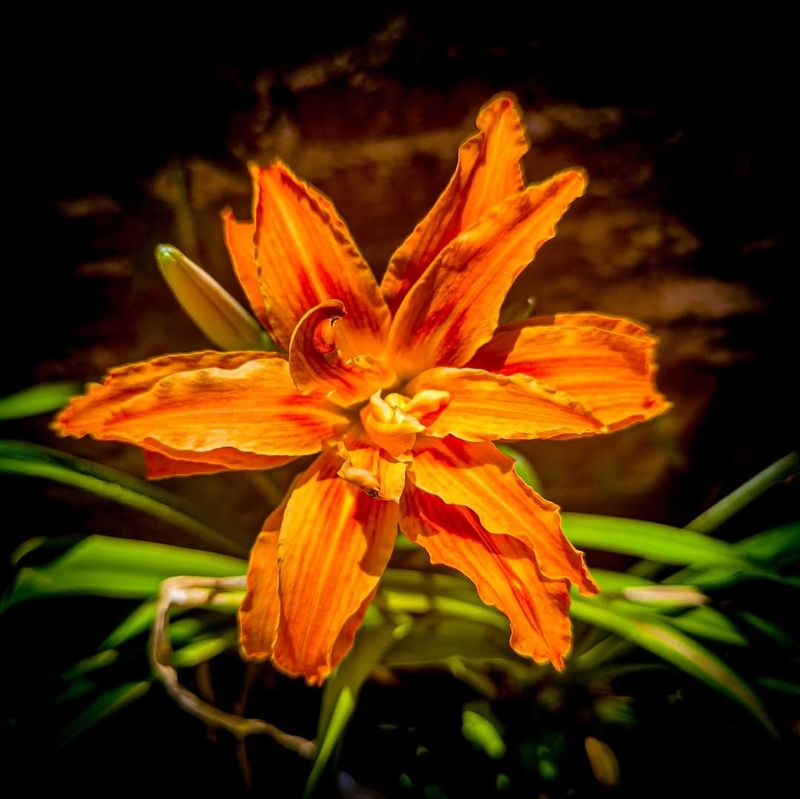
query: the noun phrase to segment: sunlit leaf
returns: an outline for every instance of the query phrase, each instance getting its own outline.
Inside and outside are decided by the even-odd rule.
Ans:
[[[182,574],[214,577],[233,576],[246,573],[246,562],[229,556],[157,543],[90,535],[65,554],[45,566],[22,568],[17,574],[14,586],[3,607],[40,597],[70,594],[103,596],[134,599],[155,596],[163,579]]]
[[[244,554],[244,549],[227,536],[195,518],[179,498],[168,492],[141,480],[107,467],[51,449],[22,442],[0,441],[0,473],[45,478],[75,487],[106,499],[120,503],[150,514],[178,527],[199,541],[235,554]]]
[[[579,599],[573,601],[572,612],[573,617],[605,629],[651,652],[676,666],[737,702],[749,712],[773,735],[777,736],[777,732],[758,698],[744,681],[720,659],[696,641],[654,617],[647,620],[620,612],[600,601]]]
[[[578,547],[597,549],[624,554],[667,564],[680,565],[723,566],[759,572],[760,568],[734,549],[732,545],[687,530],[649,522],[615,517],[570,513],[564,513],[562,517],[564,529],[569,539]]]
[[[173,657],[173,663],[176,668],[190,668],[213,658],[225,651],[235,648],[239,636],[235,629],[222,635],[204,637],[175,650]]]
[[[53,412],[64,406],[70,397],[77,393],[82,388],[80,383],[70,381],[42,384],[30,387],[11,395],[0,398],[0,421],[22,418]]]

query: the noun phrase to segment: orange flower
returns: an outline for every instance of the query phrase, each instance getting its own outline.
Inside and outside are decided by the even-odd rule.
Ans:
[[[226,239],[237,275],[257,317],[284,352],[210,352],[167,356],[114,369],[60,414],[54,428],[61,434],[127,442],[144,448],[150,477],[275,467],[303,455],[321,453],[295,481],[281,505],[269,515],[251,553],[246,595],[240,614],[242,651],[248,659],[272,659],[281,670],[319,684],[348,651],[391,554],[398,529],[428,552],[432,561],[456,568],[474,582],[481,597],[509,617],[512,647],[520,654],[561,667],[570,643],[569,584],[588,595],[597,592],[580,553],[562,535],[558,507],[539,496],[517,476],[513,462],[490,442],[500,439],[571,438],[620,429],[663,412],[668,405],[654,386],[653,339],[634,322],[593,314],[560,314],[497,327],[501,304],[513,282],[553,233],[558,219],[586,187],[583,172],[570,170],[525,188],[520,160],[529,147],[514,99],[498,95],[478,113],[477,132],[461,146],[455,174],[429,213],[397,250],[379,287],[331,202],[279,162],[254,170],[254,222],[239,222],[227,211],[223,216]]]

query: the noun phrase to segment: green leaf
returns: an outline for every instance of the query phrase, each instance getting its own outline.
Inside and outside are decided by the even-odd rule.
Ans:
[[[221,635],[204,637],[189,643],[174,652],[173,657],[173,663],[176,668],[191,668],[213,658],[225,651],[235,647],[238,640],[238,630],[233,630]]]
[[[389,568],[384,572],[381,582],[381,587],[392,592],[405,593],[411,595],[422,595],[430,601],[435,598],[446,598],[470,602],[483,606],[472,583],[459,574],[443,574],[429,571],[423,572],[413,570]]]
[[[69,398],[80,391],[81,383],[69,381],[43,384],[30,387],[11,395],[0,398],[0,421],[23,418],[53,412],[63,407]]]
[[[578,598],[572,601],[572,617],[605,629],[669,662],[740,704],[776,738],[777,732],[759,699],[745,681],[716,656],[696,641],[654,617],[646,620],[629,615],[607,605],[601,601]]]
[[[229,556],[158,543],[96,536],[90,536],[83,540],[61,557],[44,566],[24,568],[19,571],[13,588],[2,609],[26,600],[57,595],[93,595],[134,599],[143,599],[155,596],[163,579],[177,575],[190,575],[214,577],[233,576],[246,573],[246,562]]]
[[[64,680],[73,680],[100,669],[105,668],[117,662],[119,655],[117,651],[108,649],[104,651],[100,651],[95,654],[84,659],[75,664],[61,675]]]
[[[800,470],[800,453],[794,451],[772,464],[694,519],[687,525],[688,529],[704,534],[712,532],[745,507],[773,486]]]
[[[316,740],[316,755],[305,788],[304,797],[310,797],[336,751],[350,718],[354,712],[361,687],[376,666],[380,663],[381,657],[389,646],[406,632],[406,626],[396,627],[385,625],[360,630],[350,653],[339,665],[326,684],[323,695]]]
[[[619,594],[623,591],[628,588],[647,586],[653,585],[652,580],[633,575],[623,572],[592,568],[591,572],[593,577],[598,584],[603,594]]]
[[[2,440],[0,444],[0,473],[38,477],[57,481],[150,514],[178,527],[199,541],[235,554],[245,554],[245,550],[229,537],[193,517],[179,498],[144,481],[93,462],[51,449],[22,442]]]
[[[778,678],[765,676],[757,679],[758,683],[764,687],[796,698],[800,698],[800,684],[788,681]]]
[[[745,557],[776,567],[792,564],[800,560],[800,521],[795,521],[762,532],[738,542],[734,545],[736,550]]]
[[[484,711],[483,713],[465,706],[462,712],[462,734],[468,741],[478,748],[483,750],[491,759],[502,759],[506,753],[506,746],[496,722]]]
[[[712,607],[704,606],[696,608],[677,616],[667,618],[668,622],[673,626],[694,637],[698,637],[738,646],[746,646],[749,642],[747,638],[729,618]]]
[[[781,646],[790,649],[796,645],[793,637],[789,634],[780,626],[770,619],[765,618],[749,611],[740,610],[738,614],[739,618],[746,624],[757,631],[762,635],[771,639]]]
[[[149,630],[155,618],[156,608],[156,600],[148,600],[141,604],[112,631],[100,645],[99,649],[113,649]]]
[[[706,569],[691,568],[682,570],[665,578],[664,583],[671,584],[686,582],[705,590],[722,588],[755,577],[791,587],[800,588],[800,577],[784,576],[772,570],[794,564],[800,557],[800,522],[792,522],[759,533],[733,544],[734,550],[749,561],[763,566],[763,570],[754,573],[722,567]]]
[[[563,513],[562,518],[564,531],[572,543],[581,548],[590,548],[619,553],[673,565],[724,566],[758,572],[760,568],[736,551],[732,545],[683,529],[650,522],[615,517],[572,513]]]
[[[501,660],[514,661],[515,665],[521,662],[510,648],[507,621],[502,627],[468,619],[448,617],[435,613],[415,619],[408,633],[388,649],[382,659],[383,665],[413,667],[445,662],[454,657],[476,660]]]
[[[81,712],[76,716],[64,731],[59,741],[59,746],[64,747],[93,726],[117,712],[132,702],[146,694],[152,684],[148,680],[125,683],[103,692],[98,696]]]

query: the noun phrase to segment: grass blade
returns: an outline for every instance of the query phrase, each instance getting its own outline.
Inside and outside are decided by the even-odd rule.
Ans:
[[[81,384],[77,382],[66,381],[35,385],[8,396],[0,398],[0,421],[24,418],[52,412],[62,408],[71,396],[81,390]]]
[[[338,747],[350,718],[354,712],[360,690],[372,671],[380,662],[382,655],[391,644],[404,634],[406,627],[383,626],[360,630],[350,654],[338,667],[327,683],[324,690],[316,740],[316,754],[303,796],[310,797]]]
[[[59,741],[60,748],[65,746],[84,733],[93,726],[117,712],[132,702],[146,694],[152,684],[145,680],[125,683],[103,692],[98,696],[82,711],[76,716],[64,731]]]
[[[55,450],[26,443],[3,440],[0,444],[0,473],[46,478],[77,488],[150,514],[181,529],[202,543],[235,554],[246,554],[244,549],[225,535],[195,518],[177,497],[144,481],[102,465]]]
[[[567,536],[576,546],[620,553],[672,565],[719,566],[755,571],[761,569],[734,549],[732,545],[713,539],[692,531],[651,522],[614,517],[573,513],[563,513],[562,518],[564,530]]]
[[[765,727],[776,738],[777,732],[759,699],[742,679],[720,659],[696,641],[654,617],[647,620],[624,614],[597,600],[578,599],[573,600],[572,611],[573,617],[605,629],[669,662],[737,702]]]
[[[796,472],[800,471],[800,453],[794,451],[769,466],[702,513],[687,525],[687,528],[703,534],[712,532],[770,488]]]
[[[17,578],[11,593],[2,606],[3,610],[22,601],[56,595],[93,595],[134,599],[148,599],[158,592],[161,581],[169,577],[184,574],[212,577],[220,577],[245,574],[247,562],[229,556],[152,542],[118,539],[101,536],[90,536],[80,542],[65,554],[44,566],[23,568],[17,574]]]

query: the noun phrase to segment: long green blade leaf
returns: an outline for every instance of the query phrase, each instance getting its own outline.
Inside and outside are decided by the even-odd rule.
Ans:
[[[732,545],[686,530],[656,523],[615,517],[570,513],[564,513],[562,517],[564,529],[569,539],[577,546],[609,551],[674,565],[725,566],[759,572],[759,567],[737,552]]]
[[[358,695],[363,684],[380,661],[383,654],[392,643],[405,633],[405,627],[394,628],[388,625],[361,630],[349,655],[338,667],[326,685],[321,706],[316,745],[316,756],[305,788],[304,797],[310,797],[336,750],[356,706]]]
[[[572,602],[572,616],[605,629],[649,651],[695,677],[740,704],[776,738],[777,732],[759,699],[748,685],[731,669],[711,652],[694,640],[655,618],[646,620],[621,613],[600,601],[577,598]]]
[[[688,524],[687,528],[703,534],[712,532],[770,488],[796,472],[800,471],[800,453],[794,451],[772,464],[694,519]]]
[[[148,691],[151,685],[150,681],[136,681],[126,683],[105,691],[98,696],[81,712],[76,716],[64,731],[59,741],[59,747],[65,746],[96,724],[112,715],[142,696]]]
[[[22,418],[53,412],[64,406],[70,397],[77,393],[81,387],[79,383],[70,381],[42,384],[30,387],[11,395],[0,398],[0,421]]]
[[[150,514],[178,527],[199,541],[234,554],[245,554],[245,550],[227,536],[195,518],[183,505],[179,498],[144,481],[102,465],[55,450],[26,443],[2,440],[0,444],[0,473],[38,477],[57,481]]]
[[[156,595],[162,580],[177,575],[192,575],[214,577],[233,576],[246,573],[246,562],[229,556],[158,543],[96,536],[90,536],[83,540],[61,557],[44,566],[23,568],[18,572],[15,584],[3,607],[32,599],[49,596],[73,594],[145,599]]]

